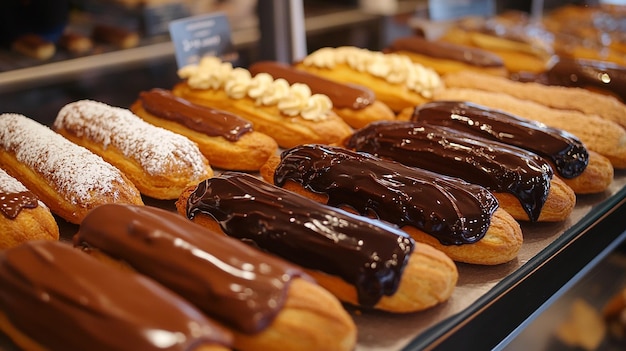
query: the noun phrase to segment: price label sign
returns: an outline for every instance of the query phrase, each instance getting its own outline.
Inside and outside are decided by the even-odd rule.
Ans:
[[[436,21],[441,20],[452,20],[467,16],[491,16],[495,14],[495,0],[428,0],[429,10],[429,18]]]
[[[220,12],[210,14],[190,17],[173,21],[169,24],[170,35],[175,47],[176,58],[178,67],[180,68],[190,64],[197,64],[203,56],[231,57],[236,54],[234,47],[231,40],[231,31],[228,19],[225,14]]]

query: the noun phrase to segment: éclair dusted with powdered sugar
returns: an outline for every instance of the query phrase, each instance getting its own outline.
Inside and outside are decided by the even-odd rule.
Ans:
[[[50,208],[52,212],[72,223],[79,223],[89,210],[105,203],[127,203],[142,204],[140,194],[134,186],[119,170],[88,150],[69,141],[45,126],[21,114],[4,113],[0,117],[0,162],[10,175],[16,178]]]
[[[213,175],[213,171],[195,143],[183,136],[147,123],[127,109],[111,106],[101,102],[86,100],[81,100],[66,105],[59,112],[53,126],[56,131],[70,140],[89,149],[120,169],[132,181],[142,194],[159,199],[173,199],[178,197],[183,189]]]

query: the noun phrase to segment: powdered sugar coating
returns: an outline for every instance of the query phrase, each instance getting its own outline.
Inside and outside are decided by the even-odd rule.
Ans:
[[[0,168],[0,194],[17,194],[17,193],[29,191],[21,182],[10,175],[4,170]],[[39,199],[38,201],[38,205],[43,207],[47,207]]]
[[[47,180],[49,185],[55,189],[68,202],[86,207],[93,202],[94,194],[111,194],[116,201],[119,197],[117,186],[126,183],[119,170],[88,150],[71,142],[47,127],[25,116],[18,114],[7,113],[0,115],[0,145],[3,149],[13,153],[18,161],[26,165]]]
[[[85,137],[101,145],[105,148],[112,146],[121,151],[124,156],[137,162],[148,174],[168,176],[174,174],[191,172],[193,178],[199,178],[206,174],[205,160],[195,143],[183,136],[149,124],[134,114],[129,110],[90,100],[82,100],[68,104],[61,109],[54,124],[54,128],[58,130],[64,129],[77,137]]]

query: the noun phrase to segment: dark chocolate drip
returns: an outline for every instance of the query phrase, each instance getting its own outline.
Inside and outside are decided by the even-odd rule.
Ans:
[[[38,207],[38,199],[33,193],[29,191],[25,191],[13,193],[10,192],[6,193],[0,191],[0,210],[6,218],[14,219],[18,216],[22,209],[27,208],[31,209]]]
[[[270,74],[274,79],[283,78],[291,84],[298,83],[302,83],[308,85],[312,92],[327,95],[331,100],[334,107],[343,108],[348,108],[358,110],[370,106],[375,100],[375,95],[371,90],[364,87],[351,84],[339,83],[329,80],[278,62],[267,61],[263,61],[251,65],[249,69],[253,75],[263,72]]]
[[[334,206],[347,206],[364,215],[376,215],[379,219],[401,226],[413,226],[435,237],[444,245],[457,245],[474,243],[481,239],[488,229],[493,212],[497,209],[498,203],[494,196],[484,187],[468,183],[460,179],[406,166],[396,162],[386,161],[368,154],[354,152],[343,148],[317,145],[302,145],[285,151],[281,154],[282,159],[275,172],[274,183],[280,186],[289,180],[296,182],[311,191],[329,195],[328,204]]]
[[[226,234],[252,243],[256,246],[305,267],[338,276],[356,287],[359,303],[365,306],[373,306],[385,295],[393,295],[397,290],[403,270],[414,247],[413,241],[407,234],[393,226],[389,225],[327,206],[272,185],[250,175],[233,172],[228,172],[201,182],[189,198],[187,206],[188,217],[192,218],[199,214],[209,215],[217,220]]]
[[[484,138],[498,141],[531,151],[550,160],[561,177],[570,179],[580,175],[586,168],[589,156],[587,150],[580,140],[571,134],[561,130],[548,127],[543,124],[525,119],[500,111],[494,110],[472,103],[456,101],[438,101],[427,103],[415,108],[412,120],[449,127]]]
[[[546,73],[545,76],[548,84],[565,86],[570,87],[577,87],[593,89],[597,89],[610,92],[626,103],[626,67],[617,64],[601,61],[584,59],[560,58]]]
[[[223,234],[213,233],[177,214],[162,209],[145,206],[117,205],[104,205],[92,210],[83,221],[74,239],[76,244],[94,248],[130,264],[135,270],[152,278],[179,294],[210,315],[246,333],[258,332],[266,328],[283,307],[289,285],[294,276],[304,276],[300,269],[283,261],[265,254]]]
[[[549,164],[537,155],[522,149],[498,142],[480,138],[445,127],[430,125],[424,122],[384,122],[373,122],[361,130],[356,131],[346,143],[347,147],[383,158],[397,161],[405,165],[425,169],[450,176],[457,177],[469,182],[483,186],[493,191],[511,193],[518,199],[531,221],[536,221],[547,198],[553,173]]]
[[[103,263],[68,244],[56,241],[32,241],[0,253],[0,307],[12,325],[49,350],[86,350],[101,351],[120,350],[189,351],[205,342],[230,346],[232,336],[182,298],[144,276]]]
[[[252,124],[240,117],[228,112],[197,105],[174,95],[169,91],[161,89],[153,89],[146,92],[141,92],[139,98],[145,110],[155,116],[162,118],[181,124],[190,129],[211,136],[221,136],[230,141],[237,141],[244,134],[252,131]]]
[[[445,42],[427,40],[427,39],[415,36],[396,39],[386,51],[392,52],[405,51],[423,55],[437,59],[447,59],[461,62],[478,67],[504,67],[503,61],[499,56],[478,48],[468,47]]]

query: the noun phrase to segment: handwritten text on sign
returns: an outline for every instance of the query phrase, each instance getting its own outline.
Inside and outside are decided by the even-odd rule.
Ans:
[[[191,64],[198,63],[203,56],[213,56],[224,57],[232,54],[234,50],[231,40],[231,32],[229,23],[227,17],[222,13],[207,14],[209,15],[195,16],[170,22],[170,35],[175,46],[176,56],[178,67],[182,67]]]

